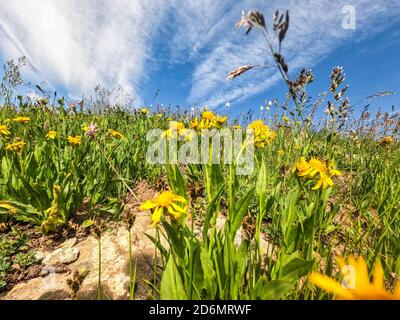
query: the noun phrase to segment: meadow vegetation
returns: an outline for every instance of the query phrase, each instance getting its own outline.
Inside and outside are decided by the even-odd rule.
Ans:
[[[156,299],[265,299],[400,298],[400,191],[399,113],[372,113],[366,108],[357,114],[346,95],[345,74],[341,67],[333,67],[327,94],[322,94],[314,101],[306,92],[315,79],[311,70],[301,70],[295,79],[291,79],[281,49],[289,24],[289,14],[277,12],[271,29],[267,28],[263,15],[258,12],[248,12],[238,25],[262,31],[275,67],[288,87],[287,99],[282,102],[275,100],[259,118],[250,113],[235,120],[203,108],[189,111],[144,107],[131,110],[119,105],[93,103],[88,107],[83,102],[70,104],[43,91],[43,99],[34,100],[18,95],[18,88],[22,83],[20,72],[25,60],[8,61],[1,86],[0,139],[0,289],[6,288],[5,275],[12,264],[28,265],[32,263],[32,253],[24,247],[24,235],[15,235],[14,224],[28,224],[46,234],[59,232],[80,209],[88,213],[83,227],[91,228],[99,240],[105,227],[98,221],[123,220],[130,231],[136,218],[125,214],[126,198],[136,197],[134,187],[137,182],[146,179],[159,195],[141,204],[141,209],[150,213],[157,236],[151,238],[159,253],[154,262],[154,281],[147,283]],[[230,130],[251,129],[254,135],[254,171],[248,175],[238,175],[236,163],[180,163],[150,164],[145,160],[149,143],[146,136],[150,129],[163,129],[161,137],[168,145],[175,139],[179,145],[189,142],[203,130],[223,128]],[[255,72],[260,66],[246,65],[232,71],[227,78],[232,81],[245,72]],[[367,99],[377,99],[392,92],[380,92]],[[224,227],[217,227],[218,217],[224,217]],[[239,244],[235,240],[240,229],[243,236]],[[132,281],[141,281],[133,277],[134,265],[131,265]],[[134,286],[130,287],[130,296],[134,299]]]

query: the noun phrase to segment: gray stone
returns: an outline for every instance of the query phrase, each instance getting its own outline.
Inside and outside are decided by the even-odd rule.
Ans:
[[[67,264],[69,264],[77,260],[80,252],[78,248],[60,248],[46,256],[47,257],[43,259],[43,264],[46,265]]]

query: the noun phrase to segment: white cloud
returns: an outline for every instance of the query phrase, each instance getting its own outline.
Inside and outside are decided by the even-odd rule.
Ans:
[[[189,62],[195,66],[190,81],[191,88],[187,98],[188,103],[206,104],[210,107],[245,99],[270,87],[280,78],[273,70],[254,70],[232,81],[225,81],[228,72],[240,65],[251,63],[268,63],[270,59],[260,36],[254,31],[248,36],[234,26],[243,10],[262,9],[269,26],[274,9],[289,9],[291,13],[291,24],[283,52],[292,70],[303,66],[311,67],[336,48],[350,41],[359,41],[364,37],[389,28],[391,24],[390,18],[398,16],[400,12],[399,0],[388,0],[383,4],[373,0],[343,0],[276,1],[250,0],[233,1],[229,0],[112,0],[0,0],[0,52],[7,58],[26,55],[30,62],[28,77],[40,81],[45,80],[56,87],[62,86],[68,89],[73,97],[85,92],[91,92],[95,85],[100,84],[110,88],[120,84],[139,100],[146,90],[146,83],[157,70]],[[357,18],[357,30],[345,30],[341,28],[341,7],[348,4],[356,6]]]
[[[141,81],[146,73],[146,62],[150,57],[151,42],[154,33],[157,29],[157,19],[153,18],[157,8],[161,6],[158,1],[147,2],[118,0],[114,1],[99,0],[95,1],[63,0],[0,0],[0,18],[2,27],[0,31],[0,49],[4,56],[8,58],[15,57],[23,54],[27,55],[31,63],[39,70],[41,79],[58,86],[64,86],[74,94],[91,91],[95,85],[100,84],[110,87],[121,84],[133,95],[137,96]]]
[[[397,16],[400,12],[400,3],[395,0],[389,0],[384,4],[371,0],[345,1],[311,0],[305,1],[268,2],[261,8],[264,13],[268,26],[270,26],[273,12],[277,9],[289,9],[291,16],[290,27],[283,51],[285,57],[292,71],[302,67],[312,67],[328,54],[349,41],[359,41],[370,35],[389,28],[393,22],[388,18]],[[269,63],[270,59],[261,35],[255,34],[245,37],[243,29],[241,35],[228,31],[224,33],[210,54],[201,61],[193,74],[193,83],[188,102],[197,102],[212,107],[222,105],[227,101],[239,101],[266,90],[280,80],[278,73],[271,69],[252,71],[228,83],[225,78],[229,71],[241,65],[252,63]],[[346,30],[341,27],[342,19],[341,10],[343,6],[349,4],[356,7],[357,30]],[[236,12],[236,21],[241,18]],[[241,3],[245,8],[246,1]],[[226,19],[232,19],[229,15]]]

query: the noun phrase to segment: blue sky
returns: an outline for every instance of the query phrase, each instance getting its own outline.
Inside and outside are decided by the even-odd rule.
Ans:
[[[256,9],[264,12],[268,27],[275,9],[290,9],[291,23],[283,51],[294,78],[302,67],[312,69],[317,80],[310,86],[310,95],[316,98],[319,92],[327,91],[331,69],[337,65],[343,66],[350,86],[347,93],[353,103],[380,90],[400,91],[400,69],[398,61],[400,54],[400,2],[396,0],[381,1],[365,0],[344,1],[312,0],[303,1],[229,0],[150,0],[146,1],[120,0],[111,1],[101,0],[0,0],[0,52],[2,60],[27,55],[30,65],[25,69],[24,77],[35,84],[46,80],[49,88],[56,90],[71,99],[77,99],[83,94],[90,95],[97,84],[110,88],[119,84],[137,100],[137,106],[152,104],[209,107],[221,112],[236,115],[251,108],[256,110],[269,99],[284,100],[286,89],[276,71],[269,69],[252,71],[232,81],[225,81],[228,72],[241,65],[258,63],[267,64],[271,61],[262,38],[257,32],[252,31],[248,36],[244,35],[245,30],[236,28],[235,23],[240,19],[242,10]],[[399,110],[399,95],[394,95],[369,102],[373,111],[379,107],[390,110],[393,104]],[[342,8],[351,5],[355,11],[355,29],[342,28],[343,17]],[[228,110],[223,107],[228,101],[232,107]],[[158,97],[153,98],[159,89]]]

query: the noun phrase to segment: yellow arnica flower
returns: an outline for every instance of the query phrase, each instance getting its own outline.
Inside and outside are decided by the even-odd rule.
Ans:
[[[185,138],[183,139],[187,142],[191,141],[194,137],[195,137],[196,133],[194,130],[188,129],[184,128],[186,129],[182,129],[179,134],[181,134],[179,135]]]
[[[215,118],[215,122],[216,122],[218,128],[221,128],[223,124],[227,121],[228,117],[226,116],[222,116],[222,117],[217,115]]]
[[[56,138],[57,134],[57,132],[55,131],[51,131],[53,130],[49,131],[46,135],[46,138],[53,140]]]
[[[184,135],[185,131],[185,126],[182,122],[174,121],[170,121],[169,124],[169,129],[168,129],[162,133],[161,137],[165,137],[168,139],[174,138],[175,140],[178,136],[179,135]]]
[[[384,286],[384,272],[380,262],[376,263],[374,267],[373,278],[372,283],[370,280],[367,265],[364,259],[361,257],[357,259],[353,257],[349,257],[347,265],[343,258],[338,257],[337,260],[343,275],[343,281],[341,283],[324,275],[317,273],[312,273],[309,279],[315,285],[328,292],[335,294],[337,298],[348,300],[400,300],[400,282],[397,283],[397,287],[393,293],[386,290]]]
[[[152,226],[155,226],[160,221],[163,214],[168,214],[172,216],[175,220],[179,220],[182,216],[182,214],[185,214],[187,210],[187,206],[185,206],[187,202],[185,198],[181,196],[175,194],[171,191],[165,191],[158,196],[152,200],[147,200],[140,206],[141,210],[151,210],[152,214],[151,218],[153,222]]]
[[[23,140],[14,143],[8,144],[7,144],[5,149],[8,150],[17,152],[21,152],[24,148],[26,145],[26,144]]]
[[[198,130],[196,129],[199,129],[199,125],[200,123],[198,118],[196,117],[193,119],[192,120],[189,125],[190,128]]]
[[[394,143],[395,141],[393,137],[391,136],[386,136],[384,137],[378,141],[379,144],[383,146],[388,146]]]
[[[212,127],[217,126],[216,117],[211,111],[209,111],[205,110],[207,111],[202,112],[202,119],[198,125],[198,129],[208,129]]]
[[[110,133],[113,138],[118,139],[122,139],[126,137],[121,133],[112,129],[108,129],[109,134]]]
[[[78,145],[82,144],[82,140],[81,136],[69,136],[67,139],[70,144],[73,145]]]
[[[27,123],[31,121],[32,120],[28,117],[17,117],[13,119],[14,122],[23,123]]]
[[[248,128],[254,131],[254,142],[255,146],[259,148],[263,148],[265,145],[269,144],[275,139],[276,135],[276,133],[272,130],[268,126],[264,124],[262,120],[257,120],[248,125]]]
[[[11,133],[8,126],[6,125],[0,125],[0,135],[5,136],[7,136],[11,134]]]
[[[334,185],[333,181],[332,181],[331,177],[341,175],[341,171],[334,169],[334,164],[332,160],[328,166],[322,161],[318,159],[314,158],[307,162],[305,157],[301,157],[299,161],[296,164],[297,176],[313,179],[317,174],[319,179],[315,185],[312,189],[315,190],[321,188],[321,187],[325,189]]]
[[[150,111],[146,108],[142,108],[141,110],[140,108],[140,112],[143,114],[148,114],[149,112]]]

